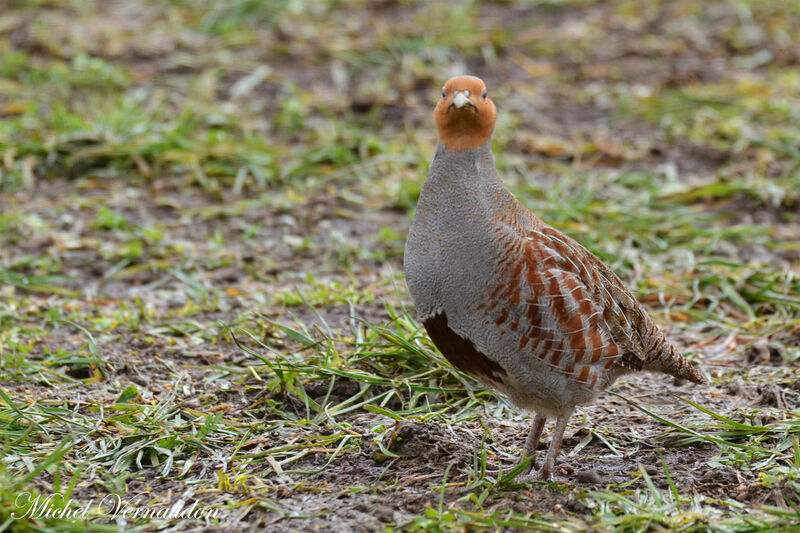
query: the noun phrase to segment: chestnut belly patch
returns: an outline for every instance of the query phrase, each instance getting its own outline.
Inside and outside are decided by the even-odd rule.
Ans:
[[[484,382],[499,384],[504,383],[504,377],[508,375],[504,368],[476,349],[472,341],[462,337],[452,330],[448,325],[448,319],[446,313],[442,312],[422,322],[430,337],[436,346],[452,365],[460,370],[475,377]]]

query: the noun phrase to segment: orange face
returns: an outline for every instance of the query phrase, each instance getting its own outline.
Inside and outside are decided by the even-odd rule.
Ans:
[[[442,91],[442,98],[437,104],[434,114],[441,142],[450,151],[457,151],[477,148],[487,142],[491,136],[494,128],[496,117],[496,109],[494,103],[489,98],[486,86],[482,80],[473,76],[461,76],[452,78],[446,82]]]

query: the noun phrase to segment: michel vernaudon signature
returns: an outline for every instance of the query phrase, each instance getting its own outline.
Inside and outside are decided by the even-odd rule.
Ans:
[[[20,509],[20,513],[12,512],[11,517],[15,519],[59,519],[88,520],[96,518],[103,518],[158,519],[167,520],[192,518],[199,519],[209,518],[214,519],[220,519],[220,510],[208,507],[199,506],[197,500],[189,506],[181,500],[170,506],[145,506],[123,499],[117,495],[106,495],[95,504],[95,498],[83,504],[77,504],[71,499],[66,499],[59,493],[54,493],[46,496],[38,495],[34,496],[29,492],[22,492],[15,498],[15,506]]]

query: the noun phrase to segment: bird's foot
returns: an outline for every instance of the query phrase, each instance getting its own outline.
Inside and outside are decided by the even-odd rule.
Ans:
[[[527,461],[529,458],[523,455],[511,468],[506,469],[501,465],[496,469],[491,469],[487,468],[485,471],[486,474],[497,475],[502,478],[504,474],[515,469]],[[535,456],[530,458],[530,461],[527,465],[517,476],[528,475],[533,470],[539,470]]]
[[[547,468],[547,465],[544,465],[537,473],[536,471],[536,476],[538,481],[552,482],[554,481],[554,477],[553,473],[552,468]]]
[[[531,471],[535,471],[539,470],[536,459],[535,455],[531,456],[528,464],[522,472],[522,474],[528,475]],[[515,465],[515,467],[520,465],[529,459],[524,454],[520,459]]]
[[[502,466],[496,471],[491,473],[498,473],[498,478],[502,478],[506,474],[511,472],[523,465],[523,469],[514,477],[519,480],[521,477],[530,475],[531,471],[539,470],[537,464],[535,457],[531,457],[528,463],[528,457],[522,456],[509,470],[504,470]],[[489,473],[488,469],[486,473]]]
[[[524,467],[520,475],[528,475],[533,470],[540,470],[536,463],[536,456],[528,457],[524,455],[510,468],[513,470],[518,467],[524,465]],[[524,464],[527,462],[527,465]]]
[[[548,482],[554,482],[554,476],[551,468],[547,468],[547,465],[543,465],[542,468],[535,471],[526,473],[518,476],[516,479],[517,482],[524,483],[541,481]]]

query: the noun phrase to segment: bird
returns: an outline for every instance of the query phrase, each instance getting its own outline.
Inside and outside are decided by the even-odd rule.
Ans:
[[[403,259],[406,282],[419,318],[433,343],[453,366],[507,397],[512,404],[535,415],[519,461],[529,458],[527,477],[550,482],[567,424],[576,407],[591,403],[623,374],[642,370],[659,372],[698,384],[707,382],[703,374],[681,355],[618,276],[588,249],[535,216],[507,189],[497,172],[491,146],[498,111],[483,81],[475,75],[455,76],[446,82],[433,112],[439,139],[408,233]],[[541,469],[537,466],[535,454],[547,419],[555,419],[555,426]]]

